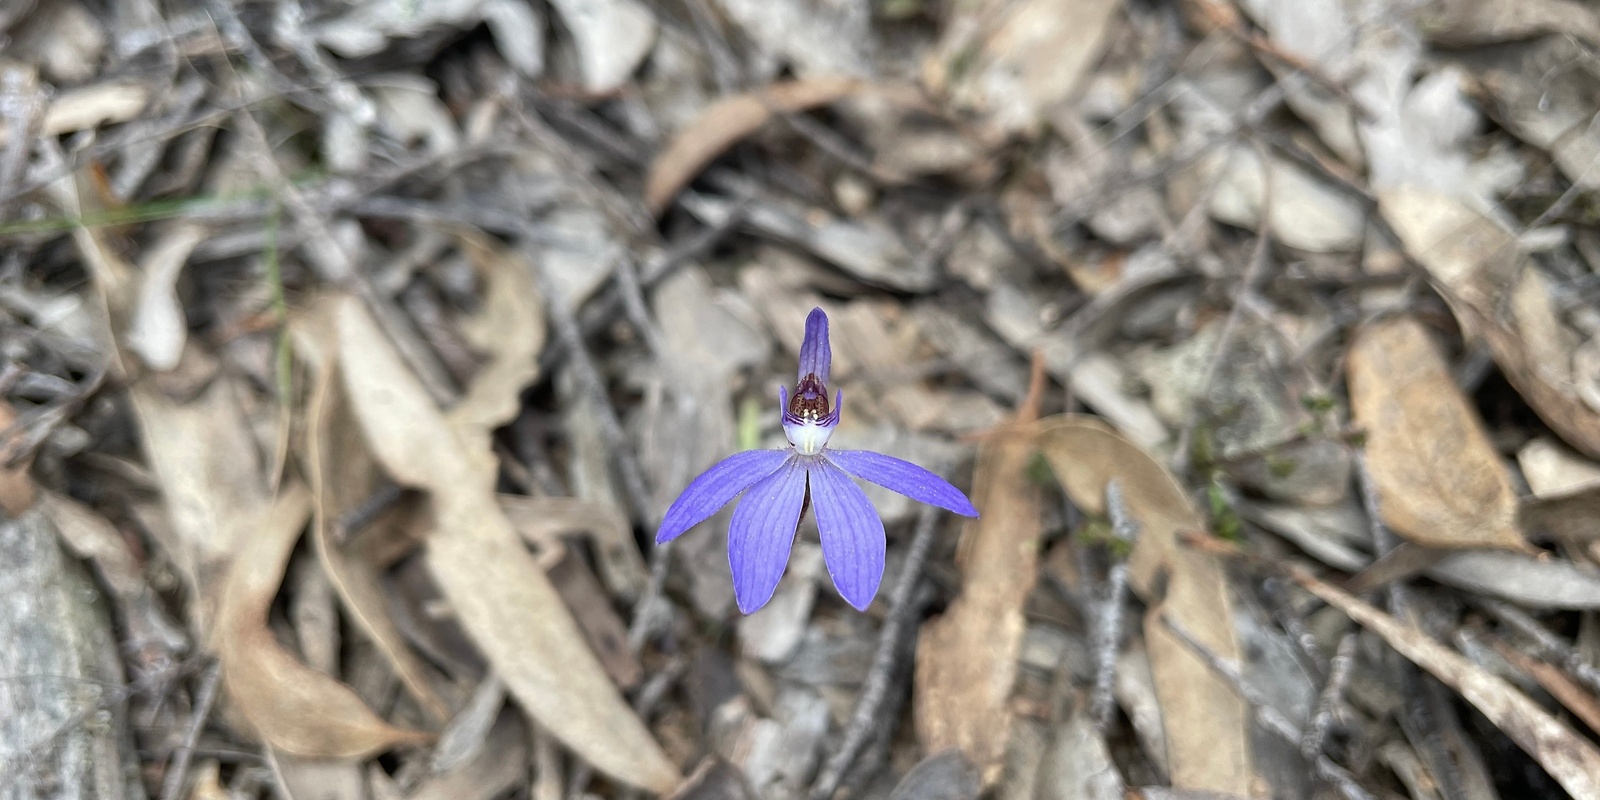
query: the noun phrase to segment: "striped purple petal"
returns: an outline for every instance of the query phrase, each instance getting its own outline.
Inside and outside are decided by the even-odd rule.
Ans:
[[[814,308],[807,317],[803,341],[800,349],[798,379],[802,380],[809,374],[815,374],[825,386],[828,383],[831,365],[831,351],[828,328],[828,319],[822,308]]]
[[[728,534],[728,554],[737,603],[742,613],[751,614],[766,604],[771,597],[786,567],[803,507],[807,487],[806,470],[798,461],[791,460],[749,488],[734,511]]]
[[[811,493],[826,566],[841,596],[856,609],[865,610],[871,603],[879,587],[884,570],[886,541],[885,530],[877,511],[865,494],[844,471],[822,459],[809,466]]]
[[[734,454],[714,465],[692,481],[667,510],[656,537],[657,544],[670,541],[711,516],[735,497],[763,478],[773,474],[793,454],[790,449],[778,450],[749,450]]]
[[[921,502],[927,503],[969,517],[978,517],[978,512],[967,497],[958,489],[937,475],[921,467],[906,461],[871,451],[826,449],[823,454],[832,463],[850,474]]]

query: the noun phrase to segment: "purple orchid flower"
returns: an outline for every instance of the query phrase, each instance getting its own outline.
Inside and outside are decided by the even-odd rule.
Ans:
[[[831,363],[827,315],[818,307],[808,315],[800,356],[797,385],[792,396],[780,385],[781,420],[790,446],[782,449],[742,451],[721,461],[693,480],[668,509],[656,537],[657,544],[668,542],[706,519],[743,492],[727,533],[729,557],[738,607],[749,615],[769,601],[786,567],[800,520],[808,504],[814,508],[826,566],[841,596],[858,610],[866,610],[878,590],[884,569],[886,541],[884,525],[864,491],[851,480],[852,475],[904,495],[973,518],[979,514],[965,495],[939,476],[912,463],[872,451],[829,449],[827,442],[840,419],[841,391],[830,408],[827,385]]]

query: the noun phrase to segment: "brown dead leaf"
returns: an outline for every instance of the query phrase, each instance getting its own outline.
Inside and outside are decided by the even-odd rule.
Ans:
[[[152,530],[199,600],[190,608],[203,638],[209,638],[218,582],[230,562],[256,532],[251,527],[271,506],[248,421],[236,394],[242,390],[229,380],[217,380],[199,396],[185,403],[175,402],[148,381],[139,381],[129,391],[148,461],[160,483],[169,524]]]
[[[278,643],[268,624],[268,615],[290,555],[311,511],[310,494],[299,484],[289,484],[266,512],[255,520],[222,584],[215,640],[224,685],[229,697],[263,742],[286,753],[313,758],[360,758],[400,745],[422,743],[429,735],[389,725],[370,710],[350,688],[299,661]]]
[[[759,90],[723,98],[707,107],[698,119],[677,133],[653,161],[646,179],[644,193],[645,205],[658,216],[673,198],[708,164],[729,147],[764,126],[774,114],[799,112],[837,101],[861,88],[862,84],[858,79],[839,77],[820,77],[777,83]]]
[[[489,361],[477,372],[461,400],[448,411],[453,425],[488,432],[514,419],[520,408],[519,395],[538,375],[538,359],[547,338],[543,300],[533,280],[533,267],[523,255],[500,246],[480,233],[460,232],[457,239],[484,280],[485,308],[462,324],[462,333],[473,346],[489,355]]]
[[[978,453],[972,496],[982,516],[965,523],[956,558],[962,573],[962,592],[943,615],[927,623],[919,637],[915,662],[913,709],[918,737],[927,753],[958,748],[980,772],[985,784],[994,784],[1003,769],[1014,715],[1009,702],[1026,625],[1022,609],[1037,577],[1041,530],[1039,490],[1026,476],[1033,452],[1033,430],[1044,388],[1044,361],[1033,358],[1029,389],[1014,416],[989,433]]]
[[[1473,408],[1457,387],[1436,347],[1420,324],[1406,316],[1371,324],[1359,332],[1349,354],[1347,369],[1353,419],[1367,432],[1366,453],[1384,522],[1401,536],[1422,545],[1440,548],[1501,547],[1520,551],[1529,548],[1516,523],[1517,499],[1512,484]]]
[[[311,364],[312,383],[304,415],[306,422],[303,468],[310,482],[314,508],[313,543],[318,557],[347,614],[391,663],[397,677],[433,722],[442,724],[449,715],[448,707],[432,686],[428,667],[411,650],[389,612],[377,567],[358,550],[359,542],[338,535],[339,522],[368,499],[379,484],[378,466],[367,450],[338,377],[334,330],[337,302],[325,297],[311,314],[296,320],[293,329],[299,353]]]
[[[1318,579],[1299,566],[1288,565],[1291,575],[1308,591],[1345,613],[1353,620],[1382,637],[1394,649],[1458,693],[1543,767],[1575,800],[1600,800],[1600,751],[1507,682],[1431,639],[1425,632],[1405,624],[1386,613]]]
[[[1098,419],[1064,414],[1041,422],[1038,443],[1041,451],[1074,504],[1090,513],[1104,513],[1105,487],[1115,478],[1132,514],[1142,527],[1129,561],[1131,586],[1151,606],[1143,624],[1151,670],[1160,702],[1172,783],[1178,789],[1250,795],[1253,775],[1248,710],[1226,682],[1162,623],[1162,614],[1171,616],[1223,658],[1238,660],[1242,654],[1232,621],[1231,603],[1222,569],[1215,557],[1178,546],[1179,532],[1198,532],[1206,527],[1182,488],[1160,463]],[[1159,588],[1163,574],[1167,578],[1164,596]]]
[[[980,448],[975,467],[973,499],[982,516],[964,523],[957,560],[962,573],[962,592],[943,615],[925,625],[918,640],[915,664],[914,715],[918,737],[926,753],[958,748],[980,770],[987,785],[997,780],[1003,767],[1013,716],[1009,703],[1026,626],[1022,608],[1036,580],[1041,530],[1039,490],[1027,475],[1034,448],[1030,418],[998,429]]]
[[[343,385],[369,448],[397,482],[429,491],[435,527],[427,542],[426,565],[459,621],[522,706],[582,758],[616,779],[659,792],[670,791],[682,778],[609,679],[572,616],[495,501],[492,462],[468,450],[486,443],[468,440],[446,420],[358,299],[344,298],[336,317]]]
[[[1565,326],[1553,302],[1547,280],[1511,234],[1492,221],[1450,197],[1414,190],[1395,190],[1382,195],[1379,208],[1405,244],[1406,250],[1426,268],[1434,284],[1449,301],[1464,330],[1483,337],[1505,376],[1548,425],[1568,443],[1592,457],[1600,457],[1600,411],[1584,401],[1573,370],[1574,353],[1583,339]]]

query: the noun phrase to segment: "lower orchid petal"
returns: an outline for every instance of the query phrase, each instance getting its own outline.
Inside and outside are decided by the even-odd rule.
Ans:
[[[694,480],[680,495],[667,510],[656,537],[657,544],[670,541],[711,516],[735,497],[757,482],[778,470],[791,455],[789,450],[749,450],[732,455],[711,467]]]
[[[915,464],[875,452],[862,450],[840,450],[828,449],[823,453],[830,462],[850,474],[916,500],[945,509],[964,516],[977,517],[978,512],[966,495],[939,476]]]
[[[879,587],[884,570],[886,542],[885,529],[877,511],[865,494],[844,471],[824,460],[810,466],[809,475],[814,507],[826,566],[841,596],[858,610],[865,610],[871,603]]]
[[[790,461],[749,488],[735,509],[728,533],[728,554],[737,603],[742,613],[749,614],[766,604],[771,597],[785,570],[806,496],[807,476],[805,468],[795,461]]]

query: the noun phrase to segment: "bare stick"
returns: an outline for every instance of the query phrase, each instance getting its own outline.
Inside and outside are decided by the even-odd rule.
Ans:
[[[880,631],[877,648],[867,678],[859,695],[838,749],[829,757],[810,793],[811,800],[829,800],[838,789],[846,773],[873,733],[890,687],[890,676],[895,672],[900,640],[910,622],[913,594],[934,541],[939,513],[938,508],[924,505],[921,510],[904,565],[890,594],[890,611]]]
[[[1356,640],[1355,633],[1347,633],[1340,641],[1330,665],[1328,679],[1319,698],[1317,707],[1309,726],[1300,739],[1300,749],[1303,756],[1311,760],[1322,754],[1327,734],[1331,728],[1352,670]]]
[[[220,663],[214,662],[206,668],[197,692],[195,705],[182,742],[174,753],[163,780],[161,800],[177,800],[181,795],[191,759],[200,734],[210,716],[218,695],[220,680]]]
[[[1089,703],[1090,715],[1098,730],[1104,732],[1109,724],[1115,707],[1114,682],[1120,642],[1122,638],[1129,569],[1124,556],[1113,553],[1114,562],[1109,571],[1107,595],[1103,603],[1094,632],[1092,650],[1095,661],[1095,675]],[[1113,479],[1107,483],[1105,490],[1106,505],[1116,540],[1131,547],[1137,538],[1140,526],[1130,515],[1118,483]]]
[[[1588,661],[1573,647],[1551,632],[1530,615],[1518,608],[1502,601],[1484,598],[1474,598],[1476,604],[1492,615],[1502,623],[1522,634],[1533,642],[1542,658],[1565,667],[1574,677],[1588,686],[1600,695],[1600,669]]]

